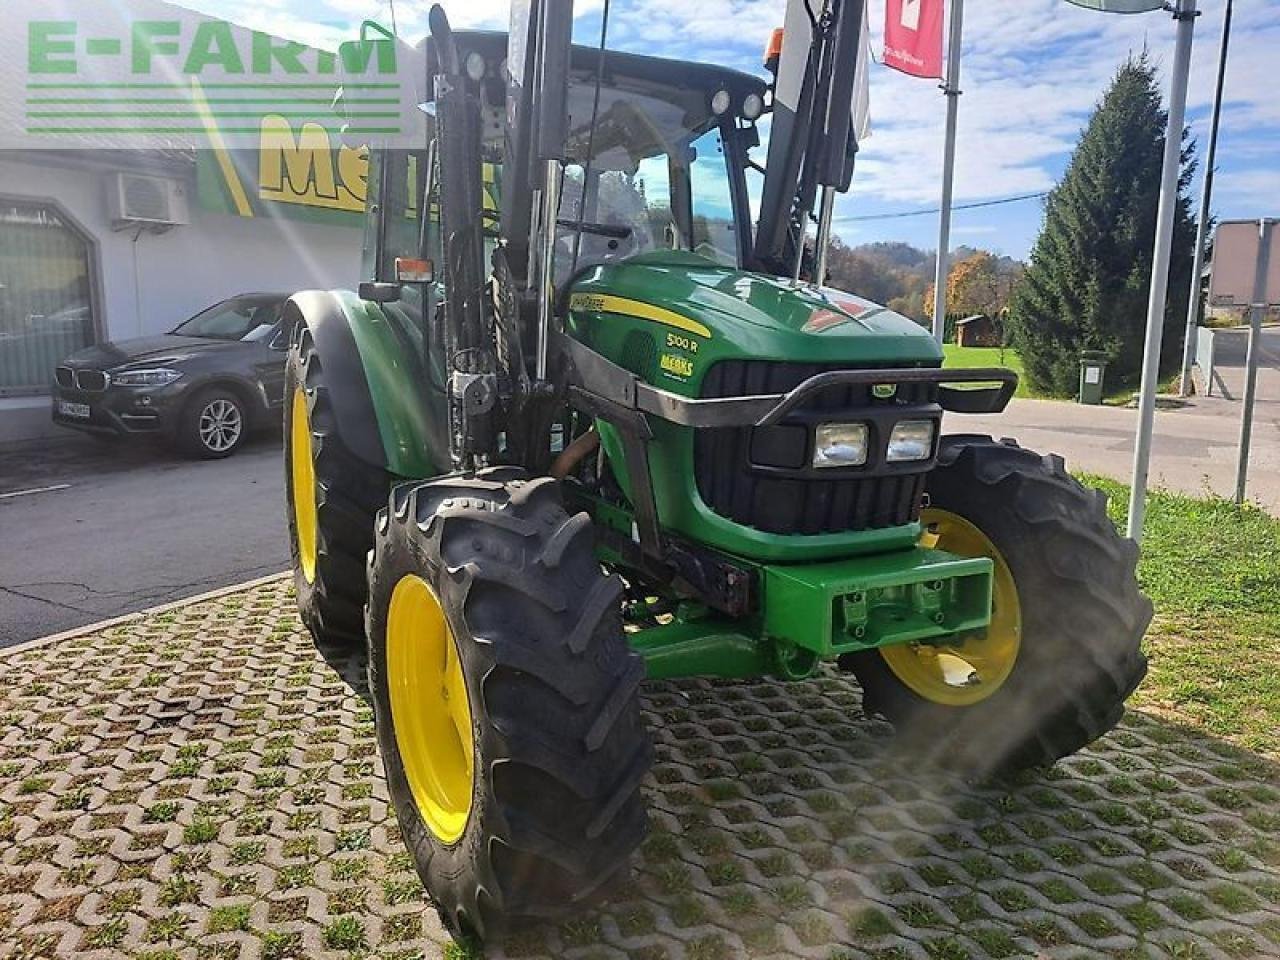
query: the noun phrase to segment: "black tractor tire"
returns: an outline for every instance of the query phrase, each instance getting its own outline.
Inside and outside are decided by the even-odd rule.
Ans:
[[[928,505],[959,515],[983,532],[1005,560],[1017,590],[1022,620],[1020,647],[1010,675],[990,697],[970,706],[949,706],[923,699],[897,677],[878,650],[842,656],[840,666],[853,671],[862,685],[866,713],[884,717],[896,727],[901,754],[980,777],[1047,765],[1084,747],[1114,727],[1123,715],[1125,701],[1146,674],[1146,659],[1139,647],[1152,615],[1152,603],[1140,592],[1135,573],[1139,550],[1133,541],[1120,536],[1106,513],[1106,496],[1072,479],[1057,455],[1040,456],[1009,441],[964,434],[942,438],[937,466],[927,481]]]
[[[376,514],[385,505],[393,476],[355,457],[340,436],[325,379],[325,373],[309,331],[301,326],[287,355],[284,412],[284,458],[289,538],[297,604],[301,619],[318,646],[339,649],[364,645],[364,607],[367,597],[366,558],[373,545]],[[300,387],[305,393],[315,479],[316,517],[316,557],[313,577],[308,578],[301,561],[292,470],[293,393]]]
[[[380,753],[403,838],[444,925],[457,937],[493,942],[527,921],[575,915],[625,873],[629,858],[646,833],[647,819],[640,786],[652,763],[652,746],[641,716],[639,694],[645,665],[626,643],[621,622],[621,581],[603,572],[594,554],[591,523],[585,512],[570,517],[563,508],[559,482],[547,476],[528,480],[522,470],[500,467],[461,477],[397,486],[380,518],[369,570],[369,677]],[[470,703],[474,776],[470,812],[457,840],[446,844],[429,828],[411,794],[392,711],[387,670],[388,607],[397,584],[410,574],[424,579],[438,598],[456,645]]]
[[[182,408],[179,414],[173,438],[179,450],[187,456],[196,459],[222,459],[235,453],[245,442],[251,426],[251,413],[242,397],[227,388],[214,386],[199,390]],[[214,426],[205,420],[214,417],[215,412],[225,412],[226,417],[234,417],[234,437],[230,436],[230,425],[215,433],[206,428]]]

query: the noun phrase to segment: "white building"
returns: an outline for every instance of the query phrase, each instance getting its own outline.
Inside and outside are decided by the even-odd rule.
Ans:
[[[166,332],[213,302],[241,292],[353,287],[358,283],[368,154],[338,144],[331,98],[345,68],[389,73],[358,76],[353,88],[378,88],[353,97],[355,116],[394,118],[399,87],[393,43],[358,41],[339,55],[284,41],[157,0],[16,0],[14,25],[0,33],[0,442],[50,433],[48,393],[53,369],[60,357],[89,344]],[[121,138],[121,129],[160,131],[145,140]]]
[[[361,235],[359,214],[347,214],[347,225],[290,218],[294,210],[274,201],[259,201],[251,217],[201,204],[196,171],[208,161],[196,153],[107,152],[0,153],[0,440],[22,439],[50,432],[48,386],[54,364],[65,354],[88,344],[165,332],[204,307],[238,292],[353,287],[358,281]]]

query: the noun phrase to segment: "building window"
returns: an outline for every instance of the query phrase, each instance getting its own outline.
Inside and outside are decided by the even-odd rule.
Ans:
[[[55,365],[65,356],[94,342],[94,320],[91,296],[89,244],[81,234],[51,206],[0,199],[0,395],[47,391]]]

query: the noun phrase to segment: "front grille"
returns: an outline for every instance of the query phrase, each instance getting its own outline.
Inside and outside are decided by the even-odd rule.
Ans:
[[[55,380],[58,386],[65,389],[70,389],[74,388],[74,379],[72,370],[64,366],[55,367]]]
[[[106,389],[108,382],[108,377],[105,372],[91,369],[77,369],[70,372],[74,375],[74,386],[81,391],[90,392],[101,392]]]
[[[696,430],[694,449],[695,478],[702,499],[714,512],[743,525],[769,533],[813,535],[901,526],[918,518],[926,475],[933,461],[867,468],[842,468],[835,472],[810,469],[808,436],[813,422],[825,420],[893,419],[894,408],[912,407],[917,411],[936,402],[937,385],[929,383],[903,384],[888,398],[875,397],[870,386],[841,386],[822,391],[781,425],[768,428],[721,428]],[[786,392],[818,373],[850,368],[848,364],[810,364],[752,360],[727,360],[716,363],[704,378],[701,396],[710,398]]]

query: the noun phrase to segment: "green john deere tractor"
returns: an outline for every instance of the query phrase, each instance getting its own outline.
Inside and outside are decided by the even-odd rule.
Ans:
[[[286,435],[291,537],[301,618],[320,643],[367,642],[379,746],[403,838],[446,925],[456,933],[492,939],[521,919],[570,912],[623,871],[646,826],[641,788],[652,758],[638,699],[645,677],[806,678],[832,659],[861,683],[866,711],[892,721],[905,751],[976,775],[1054,762],[1111,729],[1146,668],[1139,646],[1152,610],[1135,583],[1136,545],[1117,536],[1099,495],[1071,479],[1060,460],[983,436],[942,433],[943,414],[1000,411],[1017,385],[1009,370],[944,370],[939,345],[919,325],[880,306],[822,285],[834,194],[849,187],[857,145],[849,121],[863,0],[790,1],[782,49],[768,81],[726,68],[621,53],[571,44],[572,0],[516,0],[510,33],[453,32],[437,7],[420,50],[427,85],[422,143],[371,150],[365,280],[356,292],[301,292],[292,298]],[[765,115],[772,125],[766,166],[749,157]]]

